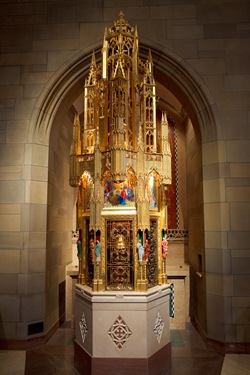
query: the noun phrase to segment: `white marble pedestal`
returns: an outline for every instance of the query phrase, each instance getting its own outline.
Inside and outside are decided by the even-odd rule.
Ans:
[[[88,287],[77,284],[75,290],[76,294],[75,303],[75,366],[80,374],[93,375],[103,374],[108,375],[114,374],[125,375],[165,375],[171,367],[171,350],[169,320],[169,305],[170,289],[169,284],[155,287],[146,292],[112,291],[94,292]]]

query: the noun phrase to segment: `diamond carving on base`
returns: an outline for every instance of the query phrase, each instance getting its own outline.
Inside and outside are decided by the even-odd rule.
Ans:
[[[164,326],[164,323],[162,318],[159,312],[158,311],[157,319],[156,317],[155,325],[153,330],[155,334],[158,341],[158,343],[160,343],[163,330]]]
[[[81,333],[83,344],[87,335],[88,330],[86,321],[84,313],[83,312],[81,319],[79,323],[80,329],[80,330]]]
[[[120,315],[119,315],[113,324],[110,328],[108,332],[108,334],[112,340],[119,350],[123,347],[123,345],[127,342],[129,337],[132,333],[130,329]]]

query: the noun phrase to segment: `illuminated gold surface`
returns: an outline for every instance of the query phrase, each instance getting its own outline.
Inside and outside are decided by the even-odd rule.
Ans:
[[[150,49],[146,62],[139,59],[139,40],[136,27],[131,27],[121,11],[119,17],[110,28],[105,29],[100,63],[98,63],[94,51],[91,59],[90,68],[84,84],[84,115],[82,124],[78,113],[74,117],[72,142],[70,153],[70,184],[79,189],[77,204],[77,226],[83,230],[83,256],[79,266],[81,283],[91,284],[95,291],[106,289],[134,289],[145,292],[150,287],[165,283],[167,279],[162,261],[161,240],[161,230],[167,227],[167,207],[162,192],[171,182],[171,155],[168,134],[168,124],[166,112],[162,113],[161,125],[157,127],[156,110],[156,87],[153,71],[153,60]],[[143,245],[147,237],[150,241],[149,259],[144,263],[139,265],[136,244],[140,233]],[[89,246],[90,237],[96,245],[98,238],[101,244],[101,253],[100,262],[96,263],[90,253]],[[125,228],[123,233],[107,231],[107,224],[118,228],[122,221],[131,221],[131,229]]]

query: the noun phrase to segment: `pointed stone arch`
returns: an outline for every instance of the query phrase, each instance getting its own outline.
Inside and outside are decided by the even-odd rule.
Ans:
[[[180,100],[190,119],[195,133],[197,133],[200,142],[201,162],[200,171],[196,170],[197,174],[201,173],[200,182],[203,182],[207,166],[211,163],[219,163],[224,149],[224,142],[220,141],[223,137],[218,110],[214,99],[203,80],[184,59],[182,59],[166,48],[145,41],[140,44],[140,55],[141,59],[147,59],[149,46],[150,47],[154,64],[155,80],[163,85]],[[53,131],[60,133],[60,120],[67,119],[68,124],[72,123],[75,113],[70,104],[83,92],[83,80],[89,70],[91,62],[93,46],[86,52],[80,51],[63,65],[52,77],[46,85],[37,101],[32,115],[28,137],[28,143],[40,145],[44,152],[48,154],[47,161],[47,167],[49,171],[51,161],[49,157],[50,151],[53,147]],[[217,229],[212,222],[207,226],[207,221],[213,207],[206,189],[207,183],[201,187],[201,213],[203,217],[204,232],[216,231]],[[222,223],[224,208],[217,204],[216,222]],[[213,181],[223,196],[223,188],[218,178]],[[100,58],[101,48],[98,44],[95,49],[97,62]],[[207,331],[207,317],[206,316],[201,323],[202,330]],[[202,242],[205,252],[207,237],[203,232]],[[35,161],[35,149],[30,157],[31,166]],[[49,195],[45,196],[44,205],[48,205]],[[44,222],[44,234],[48,227],[48,222]],[[206,290],[202,289],[204,301],[206,300]],[[208,159],[213,151],[212,162]],[[48,238],[43,245],[47,248]],[[194,239],[192,246],[197,247]],[[218,236],[222,235],[219,229]],[[227,226],[222,229],[227,230]]]

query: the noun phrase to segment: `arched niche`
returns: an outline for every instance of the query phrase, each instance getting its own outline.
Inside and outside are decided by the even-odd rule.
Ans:
[[[204,170],[208,164],[209,148],[213,142],[215,151],[213,163],[219,163],[219,150],[222,134],[219,117],[215,101],[204,82],[188,63],[164,47],[152,45],[148,42],[141,42],[140,47],[140,58],[147,59],[150,47],[154,64],[154,73],[159,95],[159,106],[164,110],[171,113],[171,116],[181,119],[186,129],[187,145],[187,181],[188,213],[189,246],[186,257],[194,270],[199,269],[206,250],[206,220],[210,202],[203,184]],[[48,154],[48,183],[49,189],[47,205],[48,209],[47,218],[44,229],[47,233],[46,250],[48,258],[53,250],[53,244],[58,236],[57,226],[66,242],[59,240],[60,250],[56,257],[65,258],[59,265],[63,270],[63,265],[69,261],[70,257],[69,247],[70,239],[67,234],[71,230],[70,217],[64,217],[64,212],[70,208],[73,216],[73,207],[61,207],[54,204],[50,197],[55,196],[58,190],[62,196],[69,196],[69,188],[65,187],[67,183],[67,159],[71,142],[73,118],[77,108],[81,111],[81,101],[83,97],[84,79],[89,70],[93,48],[89,48],[87,52],[81,51],[68,61],[53,75],[44,88],[36,103],[31,120],[28,138],[29,143],[42,145]],[[191,306],[191,311],[197,318],[201,324],[202,330],[207,331],[207,322],[206,309],[200,308],[206,305],[206,281],[205,276],[201,282],[194,281],[193,305],[197,304],[197,308]],[[95,46],[96,61],[100,62],[101,45]],[[59,267],[56,261],[45,271],[51,273]],[[57,218],[54,214],[55,211],[61,213]],[[178,111],[174,105],[175,100],[179,107]],[[222,212],[217,212],[218,217],[222,216]],[[52,275],[48,275],[47,279],[52,279]],[[52,287],[48,293],[54,293]],[[222,189],[217,181],[218,189]],[[57,225],[49,225],[57,221]],[[203,259],[203,268],[205,271],[205,264]],[[48,302],[53,296],[48,296]],[[57,281],[61,278],[59,274]],[[31,154],[31,164],[33,163]],[[64,187],[60,188],[61,183]]]

